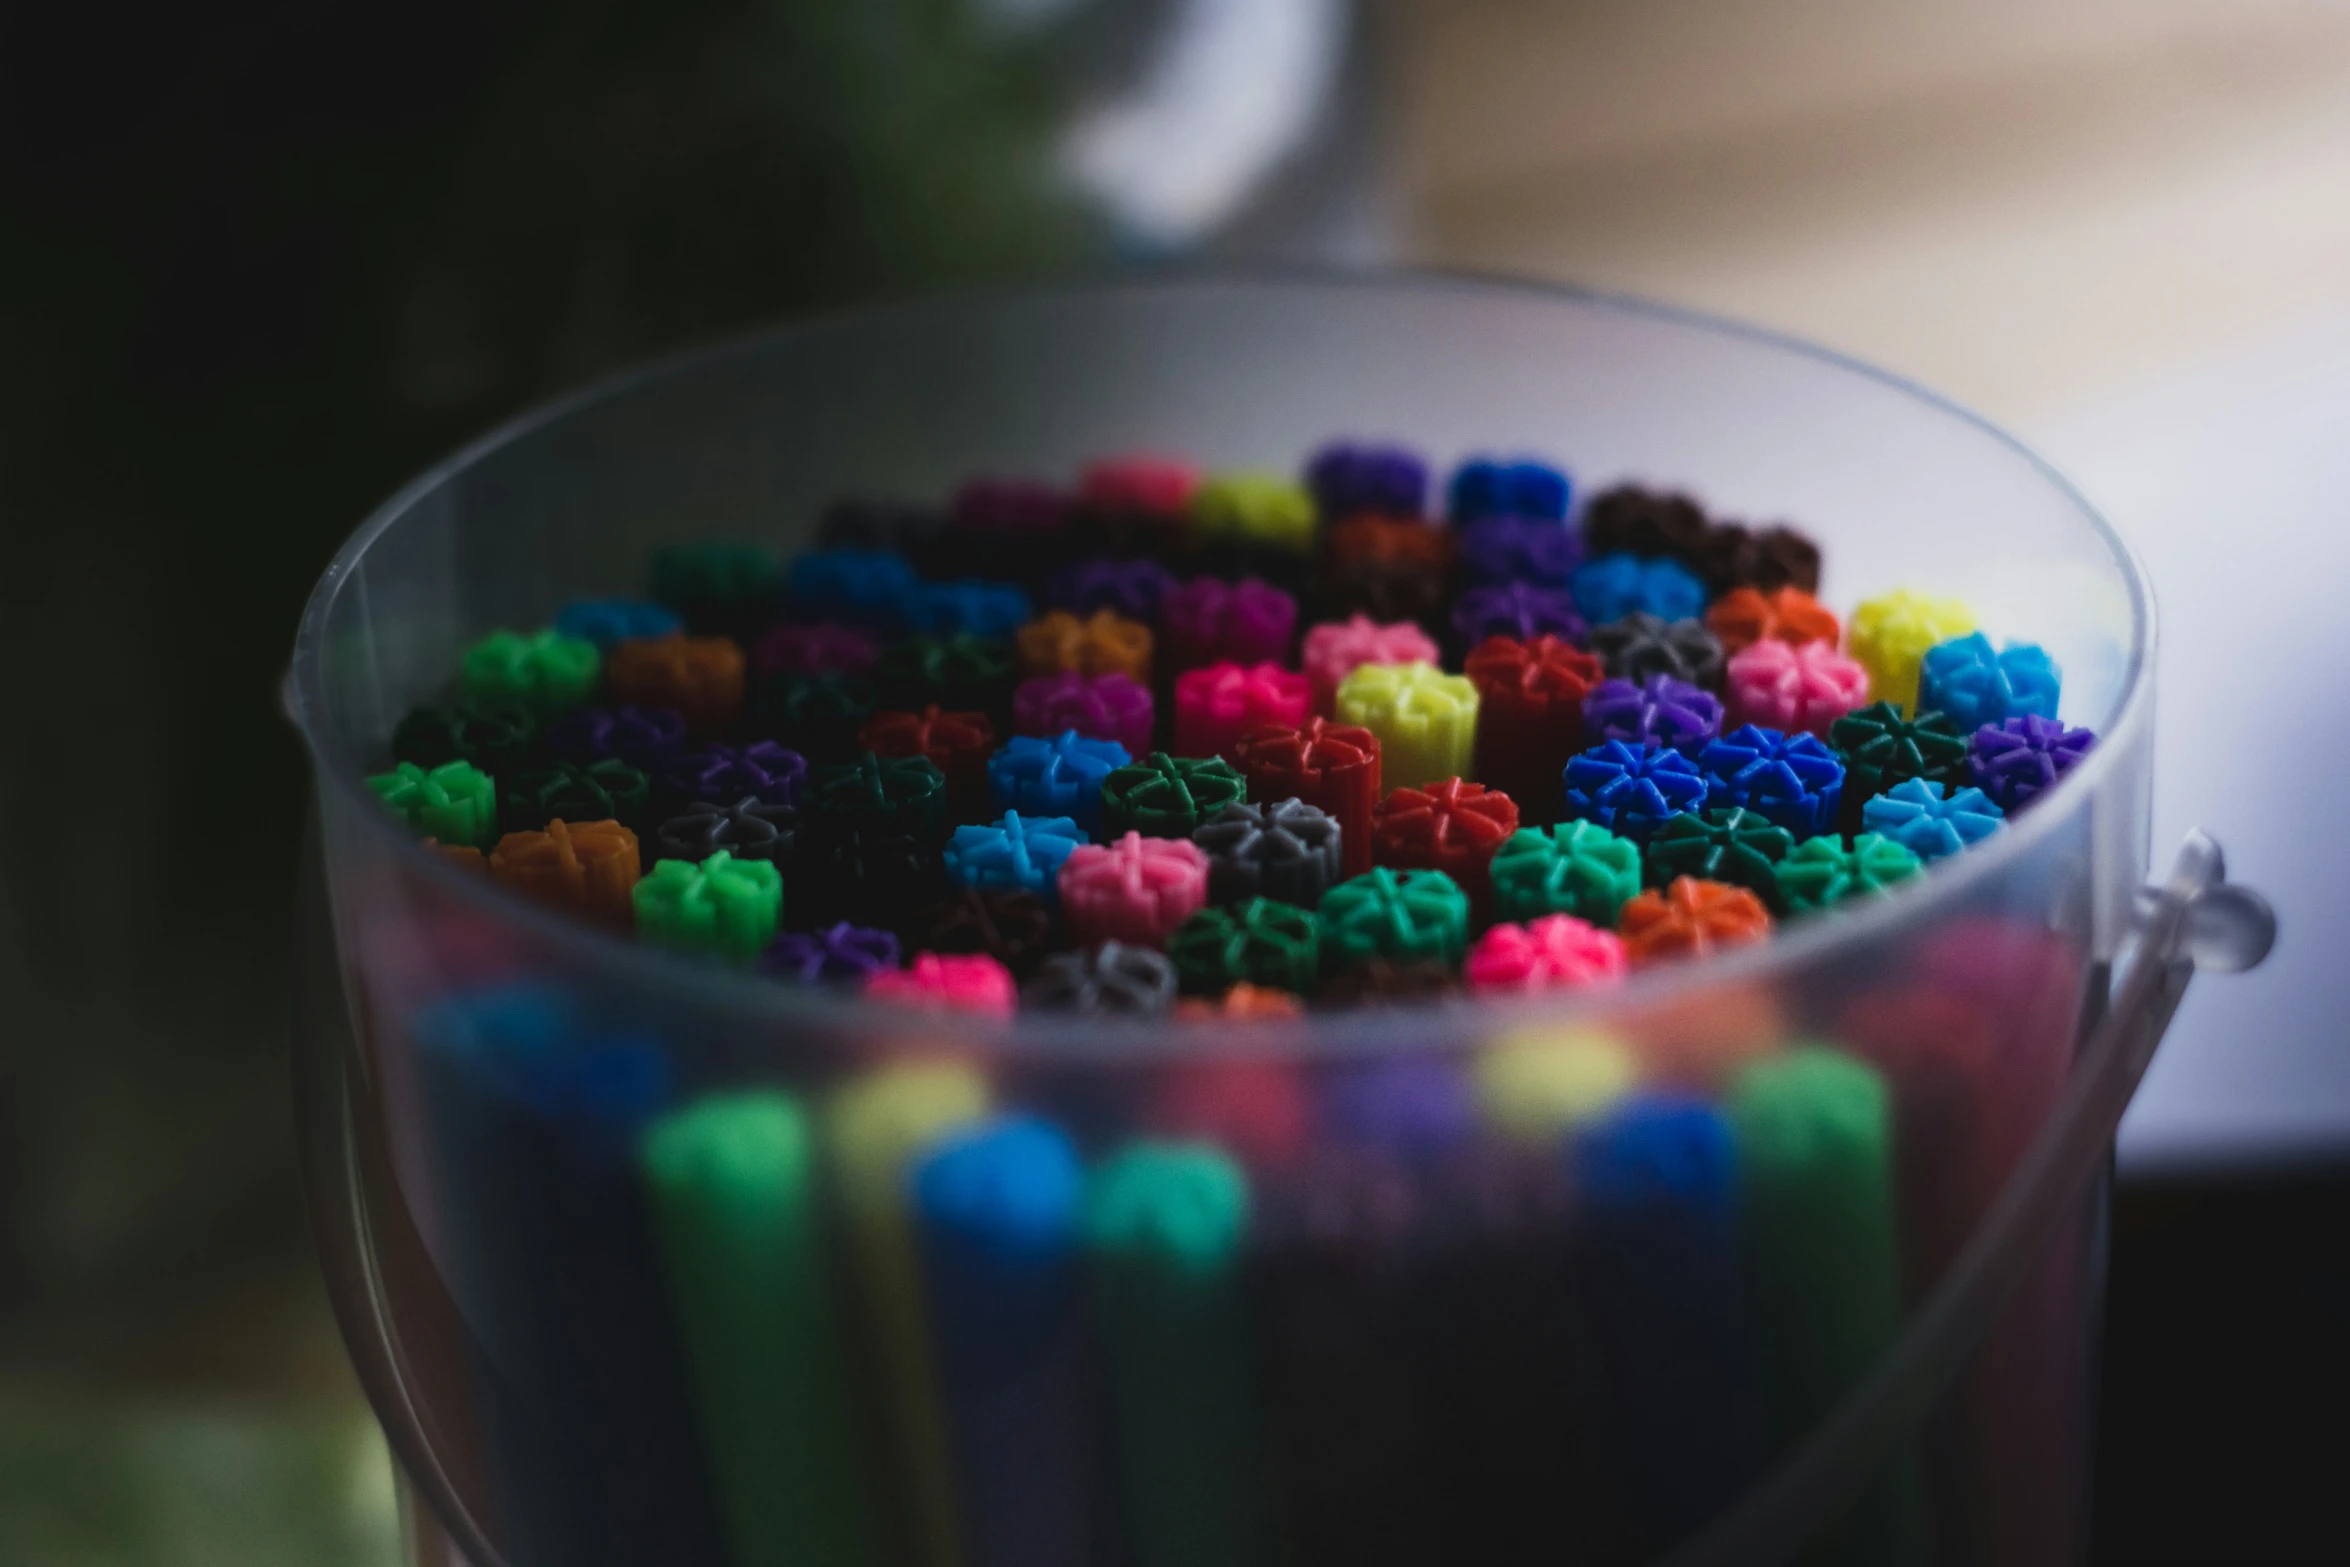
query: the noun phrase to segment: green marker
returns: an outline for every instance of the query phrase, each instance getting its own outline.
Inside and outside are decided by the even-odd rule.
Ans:
[[[1211,1144],[1145,1141],[1130,1145],[1098,1170],[1089,1183],[1086,1224],[1094,1297],[1107,1354],[1123,1496],[1130,1518],[1136,1567],[1253,1567],[1269,1558],[1269,1529],[1239,1265],[1249,1216],[1248,1179],[1234,1160]]]
[[[1672,816],[1656,830],[1645,850],[1647,882],[1660,888],[1683,876],[1734,884],[1754,892],[1775,912],[1785,912],[1775,872],[1795,846],[1794,834],[1757,813],[1733,805],[1701,814],[1686,812]]]
[[[813,1127],[800,1102],[777,1092],[711,1098],[657,1122],[647,1136],[642,1159],[737,1567],[786,1567],[813,1561],[856,1567],[881,1560],[874,1499],[851,1409],[847,1351],[831,1297],[821,1228]]]
[[[951,1131],[984,1118],[990,1101],[985,1079],[967,1066],[945,1062],[910,1062],[890,1065],[836,1093],[826,1110],[827,1149],[872,1354],[879,1376],[899,1500],[909,1516],[908,1526],[916,1567],[955,1567],[962,1559],[953,1461],[946,1434],[935,1357],[923,1307],[920,1271],[906,1199],[910,1169],[915,1159]]]
[[[1797,846],[1776,866],[1775,875],[1780,897],[1788,911],[1798,913],[1825,908],[1844,901],[1887,896],[1897,885],[1922,873],[1922,861],[1913,851],[1893,840],[1874,833],[1859,834],[1847,849],[1843,839],[1832,833],[1806,840]]]
[[[1318,921],[1311,911],[1260,897],[1233,909],[1210,907],[1194,912],[1174,934],[1167,948],[1185,994],[1218,995],[1240,982],[1309,994],[1319,973]]]
[[[1753,1064],[1733,1079],[1725,1106],[1738,1148],[1743,1216],[1766,1383],[1781,1450],[1802,1440],[1874,1365],[1899,1332],[1901,1306],[1892,1170],[1890,1097],[1873,1067],[1840,1052],[1814,1044]],[[1811,1553],[1814,1561],[1897,1562],[1923,1559],[1923,1528],[1912,1458],[1905,1448],[1892,1454],[1877,1480]]]
[[[772,614],[782,588],[782,569],[771,552],[757,545],[718,541],[663,546],[652,556],[648,588],[652,598],[677,612],[695,634],[729,634],[747,643]]]
[[[1639,846],[1592,822],[1579,820],[1544,828],[1520,829],[1499,848],[1490,865],[1497,919],[1522,922],[1561,912],[1604,928],[1613,928],[1622,905],[1641,891],[1642,858]]]
[[[465,761],[453,761],[428,770],[411,762],[400,762],[392,772],[370,776],[366,781],[387,806],[419,832],[444,843],[489,848],[498,838],[497,788],[491,777]]]
[[[1191,758],[1152,752],[1147,758],[1109,772],[1102,785],[1103,815],[1102,842],[1109,842],[1131,830],[1146,836],[1188,838],[1196,828],[1226,806],[1247,800],[1246,779],[1223,757]]]
[[[1457,969],[1466,949],[1470,911],[1468,897],[1446,873],[1435,870],[1404,870],[1379,867],[1330,888],[1320,902],[1321,945],[1326,962],[1335,968],[1350,968],[1380,956],[1398,964],[1431,959]]]
[[[632,897],[638,932],[647,939],[676,948],[715,952],[741,965],[751,963],[775,936],[782,912],[782,874],[772,862],[737,859],[722,849],[698,863],[681,860],[661,860],[633,886]]]
[[[528,633],[496,630],[473,644],[462,657],[459,683],[466,701],[481,707],[513,706],[524,709],[543,720],[558,716],[589,701],[596,693],[602,674],[602,654],[593,642],[544,629]]]

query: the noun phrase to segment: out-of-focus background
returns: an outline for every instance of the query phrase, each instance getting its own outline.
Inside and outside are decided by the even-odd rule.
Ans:
[[[233,0],[136,17],[63,6],[0,12],[0,643],[10,680],[0,791],[0,1563],[389,1564],[398,1538],[391,1482],[306,1257],[286,1089],[288,914],[305,777],[272,697],[301,597],[338,538],[410,471],[532,401],[631,360],[791,312],[965,282],[1223,257],[1483,267],[1633,291],[1764,322],[1888,365],[2020,429],[2085,485],[2148,560],[2166,613],[2157,851],[2200,820],[2279,904],[2286,936],[2267,969],[2192,997],[2124,1133],[2095,1554],[2121,1562],[2305,1515],[2344,1443],[2281,1434],[2343,1394],[2350,1293],[2339,1160],[2349,1147],[2350,885],[2331,782],[2350,773],[2335,672],[2350,665],[2350,152],[2350,5],[2314,0],[607,0],[429,0],[381,13]]]

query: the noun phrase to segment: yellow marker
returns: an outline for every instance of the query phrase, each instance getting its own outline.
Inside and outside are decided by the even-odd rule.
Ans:
[[[1973,612],[1960,600],[1898,589],[1860,603],[1852,614],[1847,635],[1849,652],[1869,673],[1872,699],[1899,704],[1905,715],[1914,716],[1920,667],[1925,653],[1934,646],[1978,629]]]
[[[944,1424],[934,1353],[925,1320],[916,1248],[906,1202],[907,1171],[918,1156],[950,1131],[983,1118],[988,1108],[988,1087],[978,1072],[962,1064],[935,1061],[892,1064],[837,1092],[828,1107],[828,1149],[852,1257],[879,1367],[889,1435],[909,1511],[917,1561],[923,1567],[953,1567],[961,1561],[952,1460]]]
[[[1312,547],[1316,520],[1314,502],[1303,484],[1272,474],[1239,473],[1214,476],[1200,485],[1191,502],[1192,528],[1203,539],[1253,543],[1301,552]]]
[[[1434,663],[1419,662],[1407,664],[1363,664],[1341,681],[1334,701],[1339,723],[1370,728],[1381,741],[1381,772],[1385,788],[1416,787],[1450,778],[1470,776],[1479,702],[1477,689],[1465,676],[1444,674]]]
[[[1528,1026],[1507,1031],[1494,1039],[1478,1057],[1471,1072],[1479,1106],[1489,1126],[1512,1141],[1549,1145],[1599,1115],[1634,1086],[1638,1075],[1630,1051],[1615,1037],[1590,1028]]]

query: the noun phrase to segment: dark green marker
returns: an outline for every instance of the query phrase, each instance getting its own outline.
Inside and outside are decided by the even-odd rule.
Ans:
[[[1137,1567],[1255,1567],[1269,1558],[1267,1505],[1263,1494],[1240,1267],[1249,1214],[1248,1178],[1229,1155],[1205,1143],[1138,1142],[1111,1158],[1090,1179],[1086,1228],[1094,1299],[1107,1352],[1121,1482]]]

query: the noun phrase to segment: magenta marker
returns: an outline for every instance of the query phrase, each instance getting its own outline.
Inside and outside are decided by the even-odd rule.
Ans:
[[[1175,755],[1202,757],[1222,756],[1231,761],[1239,737],[1265,725],[1291,730],[1303,724],[1308,715],[1309,690],[1307,677],[1269,662],[1247,667],[1227,662],[1187,671],[1177,678],[1174,692],[1173,743]]]
[[[1016,734],[1050,739],[1072,730],[1085,739],[1115,741],[1136,757],[1149,754],[1157,704],[1150,690],[1122,673],[1111,672],[1093,677],[1070,671],[1025,680],[1014,690],[1013,705]]]
[[[1175,673],[1223,661],[1246,664],[1287,661],[1297,632],[1298,606],[1294,596],[1255,577],[1232,583],[1204,575],[1170,589],[1162,602],[1159,646],[1161,668]]]

